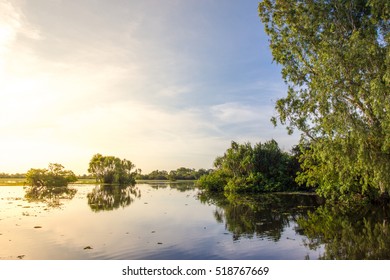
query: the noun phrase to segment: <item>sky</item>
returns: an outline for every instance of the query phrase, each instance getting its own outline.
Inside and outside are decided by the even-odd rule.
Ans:
[[[67,1],[63,0],[0,0],[0,172],[23,173],[32,168],[46,168],[49,163],[59,163],[78,174],[87,174],[89,160],[97,153],[129,159],[145,174],[157,169],[169,171],[181,167],[198,168],[212,168],[214,159],[224,153],[232,141],[257,143],[273,139],[286,151],[298,142],[299,135],[289,136],[283,126],[273,126],[269,119],[277,114],[274,108],[276,100],[286,95],[286,86],[281,75],[281,67],[273,61],[266,34],[258,15],[258,0],[118,0],[114,1],[98,0]]]

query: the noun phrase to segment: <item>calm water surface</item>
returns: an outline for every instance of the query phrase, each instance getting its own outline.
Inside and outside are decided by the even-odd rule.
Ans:
[[[320,205],[317,197],[310,195],[299,195],[277,194],[246,197],[227,197],[203,195],[190,183],[160,183],[158,184],[138,184],[133,187],[124,188],[104,186],[85,185],[73,186],[77,191],[73,198],[56,200],[34,201],[26,199],[24,187],[0,187],[0,259],[168,259],[303,259],[336,258],[376,258],[388,259],[390,240],[387,234],[388,227],[386,217],[379,217],[379,221],[362,218],[359,228],[353,227],[360,222],[359,218],[349,224],[345,218]],[[369,236],[369,240],[358,250],[355,242],[362,242],[358,239],[364,237],[363,233]],[[341,220],[333,225],[329,224],[329,219],[334,220],[334,214]],[[344,240],[339,235],[344,231],[347,235]],[[351,247],[356,251],[351,256]]]

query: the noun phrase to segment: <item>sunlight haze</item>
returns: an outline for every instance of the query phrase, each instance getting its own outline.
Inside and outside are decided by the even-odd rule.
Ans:
[[[23,0],[0,0],[0,127],[2,134],[0,145],[0,172],[23,173],[32,168],[46,168],[49,162],[59,163],[79,174],[86,174],[89,160],[95,153],[129,159],[145,173],[157,169],[172,170],[180,167],[199,168],[211,168],[215,157],[224,153],[232,140],[253,143],[275,139],[283,149],[288,150],[296,143],[299,135],[288,136],[282,125],[274,128],[269,119],[275,114],[274,102],[287,93],[279,68],[274,62],[257,11],[258,0],[238,1],[208,1],[204,0],[172,1],[114,1],[92,0],[73,1]]]

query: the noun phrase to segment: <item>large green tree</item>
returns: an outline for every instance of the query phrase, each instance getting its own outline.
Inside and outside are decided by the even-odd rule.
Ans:
[[[223,156],[217,157],[214,163],[215,171],[201,177],[197,182],[200,187],[212,191],[224,191],[233,193],[246,192],[267,192],[278,191],[297,190],[297,186],[294,181],[298,169],[295,158],[289,154],[281,150],[275,140],[271,140],[264,143],[258,143],[253,146],[249,143],[240,144],[234,141],[231,142],[231,147],[227,149]]]
[[[100,154],[95,154],[90,161],[89,166],[88,172],[94,176],[98,182],[106,184],[120,184],[118,185],[134,184],[137,171],[133,170],[136,166],[130,161],[125,159],[121,159],[113,156],[104,156]]]
[[[59,198],[73,198],[77,190],[68,187],[68,184],[77,181],[77,177],[73,172],[69,170],[65,170],[61,164],[55,163],[50,163],[48,169],[41,169],[31,168],[26,174],[26,181],[29,186],[26,189],[26,193],[25,197],[29,200],[40,200],[49,202],[49,204],[53,205],[59,205]]]
[[[368,195],[375,199],[390,193],[390,89],[389,17],[390,2],[381,0],[329,0],[325,1],[303,0],[264,0],[259,5],[259,14],[269,38],[270,47],[275,61],[282,66],[282,75],[288,86],[287,97],[278,100],[276,106],[278,116],[273,119],[275,125],[278,121],[286,125],[291,134],[295,128],[302,132],[302,154],[301,158],[303,170],[299,177],[302,182],[317,186],[320,193],[328,197],[349,196],[353,193]]]

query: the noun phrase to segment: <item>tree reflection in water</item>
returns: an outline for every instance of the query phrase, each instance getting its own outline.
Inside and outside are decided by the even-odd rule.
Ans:
[[[194,185],[193,181],[187,181],[189,182],[181,181],[176,181],[178,182],[172,181],[174,182],[155,182],[150,184],[150,186],[154,189],[164,189],[169,187],[170,189],[174,189],[180,192],[185,192],[187,191],[196,189],[195,185]]]
[[[32,202],[41,202],[45,203],[50,207],[57,207],[61,206],[61,200],[66,199],[70,200],[74,197],[77,192],[77,190],[73,188],[67,186],[61,187],[43,187],[38,189],[30,186],[25,188],[25,197],[27,201]]]
[[[246,238],[266,238],[275,242],[279,240],[285,228],[289,226],[291,222],[296,222],[298,218],[307,216],[308,209],[314,209],[320,205],[321,201],[317,196],[304,194],[303,195],[295,194],[271,194],[251,195],[245,196],[241,195],[237,196],[233,195],[225,196],[222,194],[214,194],[206,192],[202,192],[199,196],[200,202],[212,204],[217,206],[214,212],[214,216],[218,222],[224,223],[227,230],[233,233],[233,239],[238,240],[243,237]]]
[[[324,259],[348,259],[352,260],[371,259],[390,259],[390,227],[389,223],[390,211],[389,207],[383,207],[369,206],[358,209],[342,209],[335,206],[325,205],[320,207],[306,217],[298,219],[298,224],[302,233],[307,236],[306,245],[310,248],[315,248],[323,244],[325,245],[325,249],[324,254],[319,258]]]
[[[133,202],[135,198],[141,198],[141,191],[136,186],[106,185],[101,185],[95,187],[91,192],[87,194],[88,204],[92,211],[96,212],[103,211],[110,211],[121,207],[123,208],[129,206]]]

